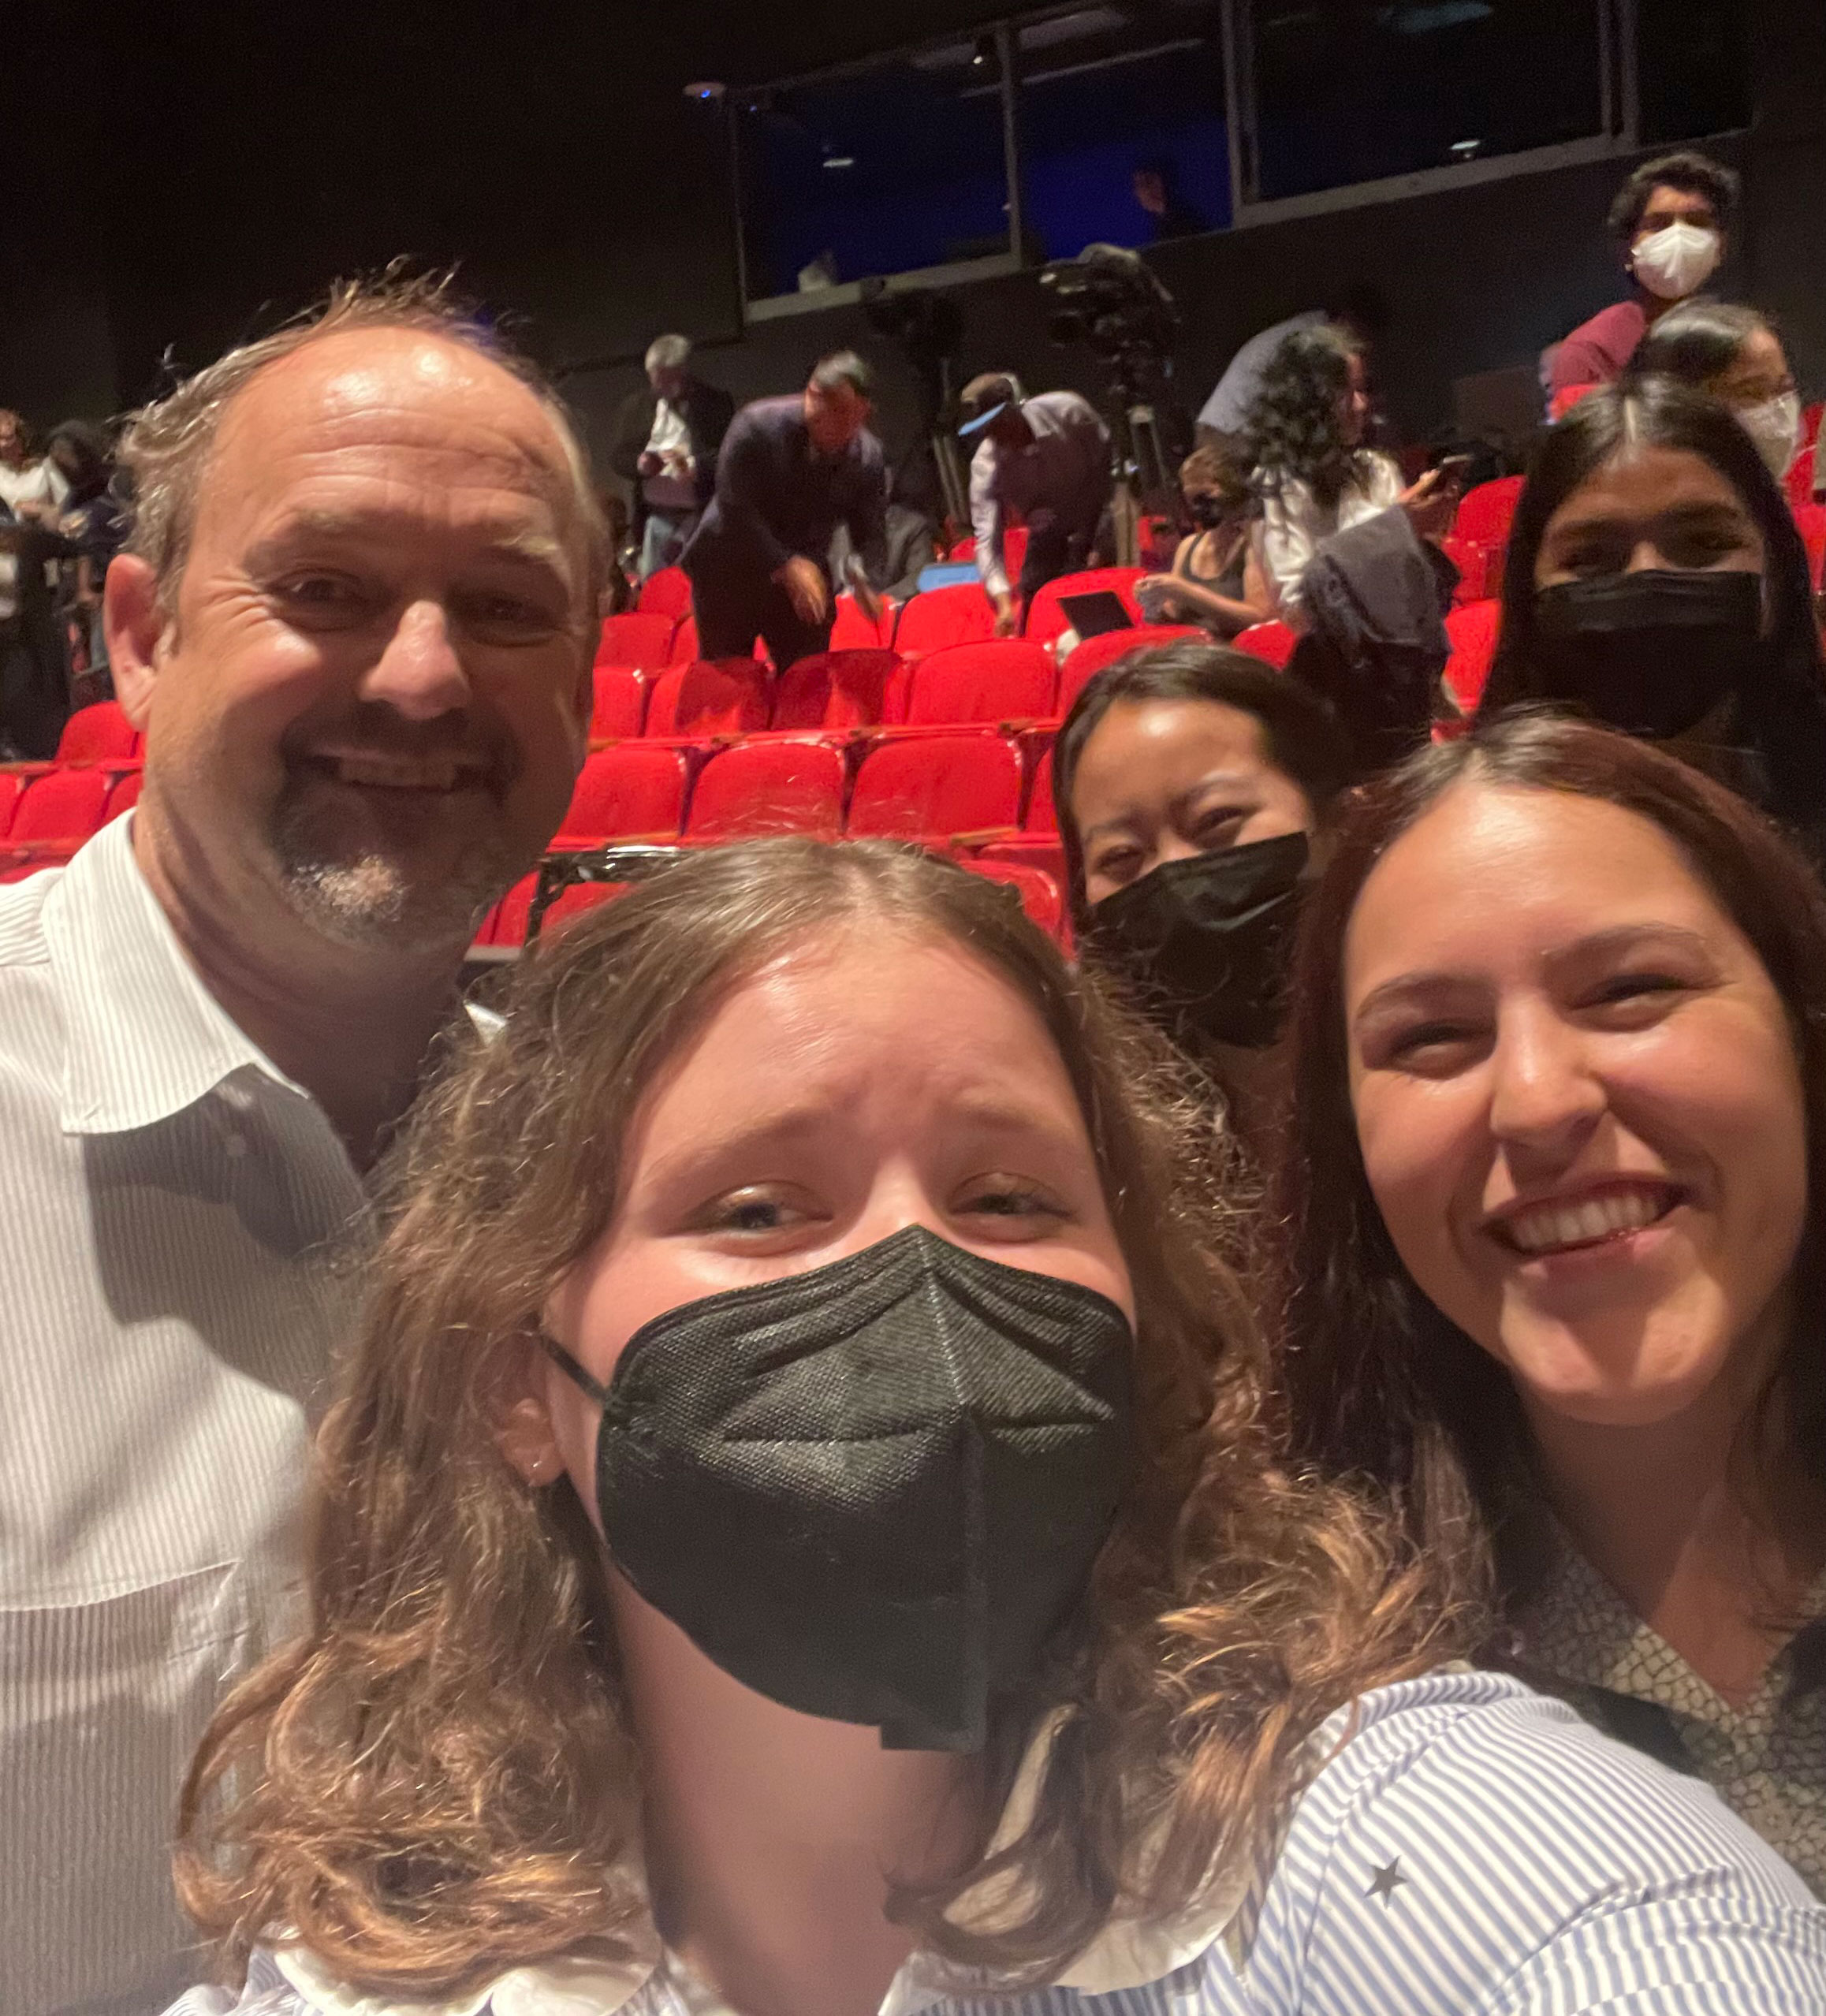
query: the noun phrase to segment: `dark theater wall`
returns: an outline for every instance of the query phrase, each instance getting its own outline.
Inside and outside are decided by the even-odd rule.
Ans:
[[[0,397],[38,420],[117,410],[157,388],[168,360],[187,368],[310,298],[331,276],[392,257],[460,260],[467,280],[549,363],[577,366],[566,385],[598,443],[648,335],[680,326],[702,340],[702,368],[744,398],[792,384],[820,350],[856,340],[882,364],[885,429],[900,447],[914,426],[910,372],[848,309],[739,327],[726,182],[682,84],[699,76],[751,83],[993,17],[990,4],[696,6],[636,9],[625,0],[389,0],[385,7],[117,0],[78,34],[35,14],[19,28],[7,69],[33,80],[0,214]],[[1152,255],[1186,314],[1179,392],[1195,406],[1238,341],[1351,277],[1380,280],[1398,307],[1383,366],[1387,397],[1404,433],[1424,436],[1447,419],[1454,376],[1522,362],[1620,289],[1601,223],[1620,166],[1606,163],[1178,243]],[[1826,6],[1819,0],[1750,0],[1759,111],[1753,132],[1725,147],[1746,171],[1747,214],[1724,285],[1778,312],[1809,394],[1826,394]],[[1010,364],[1034,385],[1097,382],[1091,359],[1049,345],[1042,299],[1030,274],[961,289],[964,370]]]

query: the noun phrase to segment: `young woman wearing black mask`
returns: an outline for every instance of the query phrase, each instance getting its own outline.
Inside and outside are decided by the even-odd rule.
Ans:
[[[1478,713],[1485,720],[1531,701],[1574,708],[1624,732],[1657,740],[1757,803],[1793,830],[1817,862],[1826,853],[1826,681],[1804,547],[1783,497],[1755,445],[1724,406],[1684,386],[1652,378],[1591,393],[1545,439],[1519,502],[1507,557],[1501,637]]]
[[[1053,782],[1075,930],[1085,960],[1119,980],[1133,1000],[1215,1083],[1244,1139],[1257,1133],[1272,1086],[1272,1053],[1280,1027],[1284,967],[1314,836],[1348,774],[1348,747],[1325,702],[1251,658],[1221,647],[1191,640],[1131,654],[1099,673],[1082,691],[1054,745]]]
[[[1078,977],[996,889],[947,864],[889,846],[784,841],[703,851],[542,948],[516,971],[495,1037],[471,1036],[414,1120],[367,1317],[322,1437],[307,1630],[223,1705],[187,1799],[182,1891],[199,1921],[249,1961],[242,1989],[192,1990],[185,2016],[1599,2016],[1625,1979],[1633,2016],[1809,2016],[1826,2004],[1826,1918],[1779,1861],[1702,1791],[1615,1745],[1510,1677],[1444,1665],[1465,1645],[1450,1549],[1406,1550],[1355,1491],[1284,1471],[1245,1295],[1213,1244],[1224,1210],[1183,1103],[1156,1094],[1156,1045]]]

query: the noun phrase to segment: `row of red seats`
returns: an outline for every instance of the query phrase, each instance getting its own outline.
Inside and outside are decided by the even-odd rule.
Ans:
[[[138,766],[84,762],[76,765],[20,766],[0,769],[0,880],[15,880],[39,868],[65,862],[99,827],[129,810],[139,798],[142,773]]]

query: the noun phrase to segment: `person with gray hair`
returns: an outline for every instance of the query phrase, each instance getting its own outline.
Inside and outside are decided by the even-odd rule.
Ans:
[[[368,1209],[365,1180],[457,1000],[458,969],[481,912],[535,863],[561,821],[585,752],[606,539],[583,454],[555,398],[433,281],[344,286],[315,315],[225,356],[133,419],[121,446],[137,515],[104,585],[105,621],[119,698],[147,741],[141,801],[58,868],[0,890],[0,2003],[4,2016],[155,2008],[200,1975],[170,1885],[168,1852],[184,1768],[218,1701],[297,1620],[307,1440],[335,1345],[347,1332]]]
[[[691,371],[693,344],[682,334],[656,337],[645,352],[646,385],[629,395],[618,414],[610,466],[630,486],[640,579],[676,561],[714,490],[717,456],[736,408],[730,394],[699,379]]]

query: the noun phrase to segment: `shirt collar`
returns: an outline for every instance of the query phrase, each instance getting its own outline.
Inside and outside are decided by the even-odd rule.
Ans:
[[[133,855],[131,814],[110,823],[78,851],[44,900],[43,924],[52,982],[67,1031],[60,1118],[65,1133],[102,1135],[154,1124],[196,1103],[233,1073],[251,1067],[287,1090],[307,1097],[261,1053],[211,995],[188,959]]]

